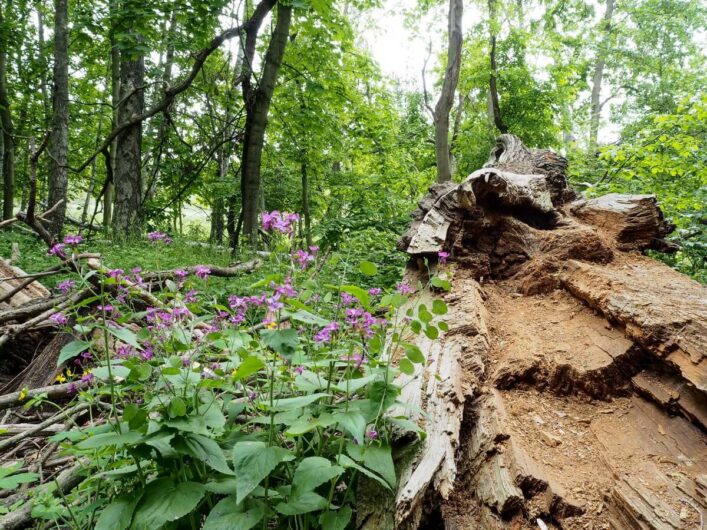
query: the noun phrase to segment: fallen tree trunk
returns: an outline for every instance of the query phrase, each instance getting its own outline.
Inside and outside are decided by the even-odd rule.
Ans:
[[[517,137],[502,135],[486,166],[459,184],[434,185],[413,214],[412,224],[397,246],[412,257],[408,276],[414,279],[422,257],[435,264],[439,252],[451,253],[450,264],[436,266],[453,277],[450,296],[450,330],[436,343],[417,342],[429,360],[443,359],[447,372],[433,362],[405,384],[402,401],[423,410],[429,437],[398,462],[400,482],[393,505],[394,520],[372,515],[360,519],[364,528],[629,528],[652,529],[700,528],[707,513],[707,360],[707,291],[704,286],[639,253],[648,249],[673,252],[678,247],[664,239],[675,227],[665,220],[654,196],[611,195],[579,201],[565,178],[566,160],[550,151],[526,149]]]

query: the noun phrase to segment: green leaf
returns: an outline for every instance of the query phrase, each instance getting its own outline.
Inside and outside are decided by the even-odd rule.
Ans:
[[[327,458],[313,456],[305,458],[300,462],[295,471],[292,484],[296,491],[312,491],[322,484],[327,482],[340,475],[344,472],[344,468],[337,465],[333,465]]]
[[[283,515],[292,516],[313,512],[312,511],[322,510],[326,508],[328,504],[327,499],[312,491],[296,492],[290,496],[287,503],[280,503],[274,508]]]
[[[261,359],[256,356],[252,355],[242,361],[236,370],[235,378],[239,380],[244,379],[257,372],[262,369],[265,365]]]
[[[291,329],[277,330],[263,330],[261,334],[266,345],[276,352],[286,357],[293,355],[299,343],[299,339],[297,330],[289,328]]]
[[[396,480],[394,464],[390,447],[385,445],[371,445],[365,448],[363,455],[363,462],[366,467],[379,474],[394,488]]]
[[[367,276],[373,276],[377,274],[378,270],[377,265],[369,261],[364,261],[359,264],[359,269],[361,273]]]
[[[137,530],[156,529],[170,521],[175,521],[193,511],[201,501],[205,494],[205,489],[202,484],[195,482],[184,482],[178,483],[170,478],[160,478],[151,482],[146,486],[144,496],[138,505],[133,518],[131,529]]]
[[[222,449],[216,441],[206,436],[191,433],[177,438],[172,442],[172,446],[181,451],[193,457],[199,461],[203,461],[213,469],[230,476],[234,473],[229,466]]]
[[[168,413],[171,418],[175,418],[185,416],[187,411],[186,405],[183,399],[177,396],[172,399],[169,404],[168,409]]]
[[[421,330],[422,329],[422,325],[420,321],[416,320],[411,320],[410,323],[410,328],[414,333],[418,334]]]
[[[346,412],[340,412],[333,414],[333,419],[359,443],[363,443],[364,439],[366,423],[366,419],[360,412],[354,411],[348,411]]]
[[[57,361],[57,366],[61,366],[67,361],[75,357],[90,347],[91,343],[81,340],[77,340],[69,343],[62,347]]]
[[[436,298],[433,302],[432,307],[432,312],[435,314],[439,315],[443,315],[447,313],[448,312],[448,308],[446,304],[443,300],[437,299]]]
[[[236,491],[237,495],[237,502],[241,502],[245,497],[257,487],[261,481],[273,471],[279,463],[293,460],[295,456],[285,449],[278,447],[267,446],[264,442],[250,441],[236,443],[233,449],[233,460],[235,468],[237,485]]]
[[[406,355],[408,359],[412,362],[416,364],[421,364],[425,362],[425,357],[424,355],[418,346],[410,344],[406,346]]]
[[[249,530],[261,521],[266,511],[264,504],[258,501],[249,501],[247,510],[242,509],[244,508],[243,503],[238,503],[234,494],[217,503],[211,511],[204,524],[202,530]]]
[[[437,328],[433,325],[428,325],[425,329],[425,334],[429,339],[434,340],[438,338],[439,336],[439,332]]]
[[[399,363],[399,368],[404,374],[409,375],[413,375],[415,371],[414,365],[413,364],[410,360],[406,358],[402,358]]]
[[[118,328],[111,326],[106,326],[107,331],[113,335],[120,340],[138,349],[142,349],[138,341],[135,333],[130,330],[126,328]]]
[[[27,472],[15,474],[13,475],[14,472],[22,468],[24,461],[19,461],[6,466],[0,467],[0,489],[5,489],[9,490],[17,488],[21,484],[33,482],[39,478],[39,474]]]
[[[351,520],[352,514],[352,510],[349,506],[345,506],[338,510],[325,512],[320,516],[319,523],[322,529],[323,530],[345,530]]]
[[[145,491],[141,489],[137,492],[120,496],[104,509],[98,519],[95,526],[95,530],[126,530],[130,525],[136,506]]]
[[[315,393],[313,394],[305,395],[292,398],[287,398],[274,400],[272,407],[268,406],[269,409],[275,411],[282,411],[293,410],[305,407],[318,400],[329,395],[326,393]]]
[[[77,444],[77,448],[84,450],[89,449],[96,449],[108,446],[113,446],[117,448],[123,447],[125,445],[132,445],[143,439],[143,435],[139,432],[135,431],[127,431],[127,432],[120,434],[113,432],[104,433],[93,436]]]
[[[365,467],[358,464],[351,458],[344,454],[337,455],[337,461],[342,467],[355,469],[372,479],[376,481],[390,491],[391,488],[387,482],[384,479]]]
[[[307,324],[311,324],[321,326],[328,325],[329,321],[321,317],[303,309],[299,309],[290,315],[290,318],[295,321],[301,322]]]
[[[448,281],[438,277],[433,277],[430,281],[431,285],[437,288],[442,289],[447,292],[451,290],[451,283]]]

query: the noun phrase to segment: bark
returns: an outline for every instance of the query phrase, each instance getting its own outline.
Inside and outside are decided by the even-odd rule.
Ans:
[[[81,223],[84,224],[88,221],[88,213],[91,201],[94,196],[97,182],[97,159],[94,159],[91,165],[91,171],[89,185],[84,202],[81,218]],[[101,114],[99,118],[96,140],[95,144],[99,145],[103,126],[103,115]]]
[[[602,31],[606,34],[597,52],[596,61],[593,74],[591,98],[589,142],[588,141],[589,151],[592,156],[597,146],[598,131],[600,123],[601,105],[600,101],[604,70],[606,61],[608,42],[608,36],[611,30],[611,22],[614,6],[614,0],[606,0],[606,9],[601,23]]]
[[[243,93],[246,110],[246,119],[241,171],[241,192],[243,208],[243,233],[253,246],[257,244],[258,219],[261,190],[261,160],[269,109],[279,70],[286,47],[293,7],[279,4],[277,14],[277,21],[265,57],[263,70],[259,85],[254,90],[250,84],[250,71],[255,43],[255,35],[247,34],[246,43],[246,58],[249,64],[247,77],[243,83]]]
[[[118,118],[118,104],[120,100],[120,52],[115,37],[115,27],[111,29],[110,39],[111,49],[111,73],[110,77],[111,89],[111,103],[113,111],[112,116],[111,130],[114,131],[118,128],[119,123]],[[117,149],[117,136],[109,144],[110,154],[108,164],[111,169],[106,176],[106,182],[104,188],[104,195],[103,224],[106,232],[110,230],[112,222],[114,195],[114,176],[116,171]],[[113,18],[117,17],[118,5],[118,0],[111,0],[109,8]]]
[[[69,88],[68,68],[69,64],[68,37],[68,0],[55,0],[54,41],[54,52],[51,137],[49,145],[50,159],[48,189],[48,204],[53,205],[60,201],[61,205],[55,210],[48,226],[49,231],[56,236],[62,233],[66,209],[66,202],[68,183],[68,150]]]
[[[302,209],[304,220],[304,233],[307,245],[308,246],[312,246],[311,225],[310,196],[309,193],[309,180],[307,168],[307,164],[303,161],[301,164],[301,175],[302,197]]]
[[[496,52],[497,48],[496,23],[496,0],[489,0],[488,4],[490,15],[490,69],[491,71],[489,81],[489,111],[491,115],[489,121],[493,123],[498,130],[503,134],[508,133],[508,128],[502,119],[499,101],[497,82],[497,75]]]
[[[441,93],[434,110],[435,140],[435,150],[437,169],[437,182],[443,182],[451,180],[451,172],[449,150],[449,115],[454,102],[454,96],[458,81],[461,63],[463,0],[450,0],[449,4],[448,25],[448,40],[447,63]]]
[[[116,164],[114,175],[115,193],[115,203],[113,223],[113,236],[120,240],[136,237],[140,234],[143,220],[142,215],[143,181],[141,164],[142,142],[142,122],[139,122],[122,131],[117,137]],[[118,110],[118,122],[122,124],[137,115],[141,115],[144,110],[144,56],[132,56],[122,53],[120,64],[120,104]]]
[[[2,34],[0,45],[0,125],[2,129],[2,169],[3,189],[2,216],[3,220],[11,219],[14,215],[15,153],[15,142],[13,134],[13,125],[7,83],[7,65],[9,41],[4,25],[3,7],[0,3],[0,30]]]

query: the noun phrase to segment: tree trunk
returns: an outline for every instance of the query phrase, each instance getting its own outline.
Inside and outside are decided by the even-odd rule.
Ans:
[[[55,209],[48,227],[49,231],[55,235],[60,235],[63,228],[66,206],[68,182],[68,131],[69,109],[69,90],[68,67],[69,63],[68,48],[68,0],[55,0],[54,46],[53,84],[52,107],[52,127],[49,146],[50,158],[48,189],[48,206],[51,207],[61,200],[61,205]]]
[[[15,178],[14,145],[13,126],[7,84],[7,60],[9,40],[5,29],[2,5],[0,4],[0,124],[2,128],[2,143],[3,147],[2,158],[2,170],[3,186],[2,219],[11,219],[14,215],[14,182]]]
[[[257,242],[258,218],[258,207],[261,185],[261,160],[268,113],[278,73],[286,47],[292,12],[291,6],[278,4],[277,22],[270,41],[265,58],[263,70],[259,86],[254,91],[250,86],[250,82],[244,83],[244,101],[246,109],[246,120],[241,172],[242,176],[241,185],[243,208],[243,228],[244,234],[254,246]],[[248,42],[245,55],[248,55]]]
[[[115,203],[113,225],[113,236],[122,240],[138,236],[141,232],[142,216],[143,181],[141,169],[142,121],[126,129],[117,137],[116,166],[114,175],[115,193]],[[120,66],[120,105],[118,109],[118,124],[123,123],[144,112],[144,56],[130,56],[122,52]]]
[[[489,8],[490,44],[490,66],[491,72],[489,80],[489,110],[492,115],[492,122],[501,133],[506,135],[508,128],[502,119],[499,101],[497,83],[497,75],[496,52],[497,46],[496,27],[496,0],[489,0],[488,4]]]
[[[311,213],[310,208],[309,185],[307,166],[305,162],[301,162],[301,175],[302,197],[302,211],[304,219],[304,229],[306,242],[308,246],[312,246],[311,227]]]
[[[88,212],[90,204],[95,192],[97,176],[97,158],[92,161],[91,168],[91,172],[89,186],[86,195],[81,217],[81,222],[86,223],[88,219]],[[95,147],[96,149],[100,144],[103,125],[103,114],[101,114],[99,118]]]
[[[115,37],[115,26],[111,28],[110,38],[111,50],[111,76],[110,80],[111,86],[111,103],[113,111],[112,118],[111,129],[117,128],[119,124],[118,119],[118,104],[120,100],[120,54]],[[107,234],[111,230],[114,196],[114,185],[113,176],[116,170],[117,144],[117,138],[111,142],[110,151],[110,163],[111,171],[106,175],[107,180],[104,193],[103,225]],[[118,0],[111,0],[109,8],[112,17],[116,17],[118,8]]]
[[[449,115],[454,102],[454,96],[459,76],[461,61],[463,0],[449,0],[448,29],[448,45],[447,64],[441,93],[434,110],[435,140],[435,149],[437,169],[437,182],[445,182],[451,180],[451,172],[449,150]]]
[[[604,69],[606,60],[608,42],[608,35],[611,29],[611,22],[614,6],[614,0],[606,0],[606,9],[601,24],[602,31],[605,33],[605,37],[597,52],[592,84],[590,126],[588,147],[591,156],[593,156],[597,143],[598,132],[600,123],[601,105],[600,100]]]

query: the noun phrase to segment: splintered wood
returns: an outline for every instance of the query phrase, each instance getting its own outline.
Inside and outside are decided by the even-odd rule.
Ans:
[[[438,185],[423,199],[398,247],[412,255],[409,279],[420,276],[414,266],[423,256],[435,264],[437,251],[451,252],[450,264],[436,266],[452,277],[452,291],[447,294],[450,330],[437,341],[412,336],[429,361],[404,380],[401,401],[421,413],[419,419],[429,436],[423,441],[399,451],[398,466],[400,481],[395,500],[381,506],[395,517],[363,517],[364,528],[529,529],[543,528],[671,530],[703,528],[707,509],[707,288],[639,252],[647,249],[674,251],[676,246],[662,239],[672,230],[653,196],[610,195],[590,200],[577,200],[564,176],[567,161],[547,150],[527,150],[517,138],[504,134],[486,166],[460,184]],[[416,300],[425,301],[432,295],[423,291]]]

